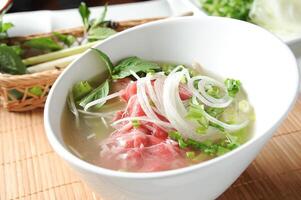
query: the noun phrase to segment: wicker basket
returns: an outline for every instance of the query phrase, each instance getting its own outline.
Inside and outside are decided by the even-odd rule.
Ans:
[[[36,108],[40,108],[44,106],[48,93],[52,85],[61,72],[61,70],[54,70],[50,70],[32,74],[18,75],[14,75],[0,74],[0,94],[1,98],[0,101],[3,107],[9,111],[26,111],[31,110]],[[30,88],[35,87],[33,86],[37,86],[42,89],[42,93],[40,96],[36,96],[29,92]],[[19,99],[15,99],[17,98],[9,92],[13,90],[18,91],[23,96]]]
[[[18,112],[31,110],[43,107],[45,103],[48,93],[52,85],[56,79],[63,70],[54,69],[54,70],[45,71],[32,74],[16,75],[0,74],[0,103],[3,107],[5,109],[9,111],[14,111]],[[120,31],[145,23],[152,21],[158,20],[163,18],[147,18],[149,19],[134,20],[115,22],[112,23],[116,31]],[[43,33],[45,34],[33,35],[22,37],[9,38],[4,41],[8,44],[14,44],[16,40],[18,42],[22,41],[37,37],[46,37],[51,35],[51,33]],[[76,36],[83,34],[83,29],[80,27],[77,28],[70,29],[64,30],[60,30],[57,32],[72,34]],[[36,96],[29,92],[31,88],[35,86],[38,86],[42,91],[41,96]],[[17,98],[9,91],[16,91],[20,94],[21,98]]]

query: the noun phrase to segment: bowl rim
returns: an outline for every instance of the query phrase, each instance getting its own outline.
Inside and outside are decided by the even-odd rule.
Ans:
[[[190,17],[178,17],[152,22],[135,27],[116,34],[116,35],[104,40],[93,46],[95,48],[121,35],[148,27],[155,26],[167,23],[172,23],[180,21],[189,21],[193,20],[198,21],[209,21],[213,20],[230,21],[240,24],[246,24],[251,27],[267,33],[277,41],[282,48],[286,49],[290,58],[287,58],[293,60],[295,71],[296,69],[295,78],[295,84],[294,93],[291,99],[289,99],[285,110],[273,126],[264,131],[262,135],[258,137],[253,137],[245,143],[237,148],[223,155],[204,162],[199,163],[195,165],[185,167],[171,170],[155,172],[123,172],[104,168],[94,165],[79,158],[66,149],[59,141],[50,124],[50,120],[49,116],[50,112],[49,106],[56,86],[66,72],[66,70],[60,75],[53,85],[48,95],[45,106],[44,113],[44,126],[48,140],[55,151],[59,155],[66,161],[78,168],[104,176],[134,179],[151,179],[164,178],[177,175],[180,175],[202,169],[235,155],[240,151],[247,148],[268,134],[272,135],[274,131],[286,117],[292,109],[297,97],[300,79],[298,66],[294,55],[287,45],[281,40],[263,28],[253,24],[239,20],[222,17],[217,17],[213,16],[207,17],[200,17],[192,16]],[[92,50],[88,50],[81,56],[72,62],[69,66],[71,66],[75,63],[82,57],[90,52]]]

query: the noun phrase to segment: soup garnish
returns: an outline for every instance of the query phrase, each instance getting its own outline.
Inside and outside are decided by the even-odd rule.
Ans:
[[[239,80],[227,79],[222,82],[205,73],[199,64],[195,63],[191,67],[148,61],[134,56],[123,59],[114,66],[107,55],[99,50],[93,49],[94,53],[97,53],[108,69],[109,74],[106,80],[99,83],[98,79],[84,80],[76,83],[71,90],[68,97],[68,109],[63,116],[62,127],[65,141],[73,153],[85,160],[94,164],[110,169],[134,172],[149,172],[176,169],[198,163],[224,154],[236,148],[247,140],[250,135],[254,118],[254,111],[248,100]]]

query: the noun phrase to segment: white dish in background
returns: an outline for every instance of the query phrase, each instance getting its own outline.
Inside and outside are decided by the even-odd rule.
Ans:
[[[298,62],[300,74],[301,72],[301,36],[300,38],[294,39],[281,38],[283,41],[284,42],[290,47],[294,54]],[[199,11],[199,15],[206,16],[208,16],[205,12],[201,10],[199,2],[199,0],[179,0],[181,1],[185,1],[189,4],[191,4],[187,7],[191,6],[197,8],[192,10],[194,10],[194,13],[198,13]],[[300,87],[300,91],[301,93],[301,89]]]
[[[56,152],[73,167],[86,182],[105,199],[112,200],[186,200],[215,199],[232,184],[253,160],[284,119],[291,108],[296,98],[299,79],[298,71],[295,58],[289,48],[273,35],[259,27],[242,21],[217,17],[185,17],[146,24],[117,34],[95,46],[105,52],[115,62],[125,57],[135,55],[145,59],[187,64],[196,61],[200,63],[206,68],[220,76],[240,79],[256,112],[256,120],[254,128],[254,134],[250,140],[236,149],[224,155],[205,162],[181,169],[150,173],[133,173],[109,170],[88,163],[80,159],[68,151],[62,137],[61,118],[69,89],[78,81],[88,79],[104,72],[105,68],[95,52],[90,50],[70,65],[60,76],[54,84],[49,94],[46,104],[44,118],[45,128],[49,141]]]
[[[81,19],[77,9],[67,9],[69,10],[49,11],[43,11],[23,12],[8,14],[4,15],[4,22],[11,22],[16,26],[8,31],[9,36],[18,36],[39,33],[46,32],[50,32],[57,29],[62,29],[75,27],[83,25]],[[184,13],[190,11],[192,7],[186,4],[177,3],[177,12],[179,12],[175,14],[167,0],[154,0],[152,1],[114,5],[110,5],[108,11],[106,19],[111,20],[121,20],[134,19],[156,17],[165,17],[179,14]],[[91,18],[95,18],[100,15],[104,7],[91,7]]]

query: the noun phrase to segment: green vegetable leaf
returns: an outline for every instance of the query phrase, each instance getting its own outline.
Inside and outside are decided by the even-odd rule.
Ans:
[[[2,44],[1,46],[0,44],[0,72],[4,73],[15,74],[13,75],[20,74],[25,74],[26,72],[26,67],[23,63],[21,59],[16,53],[13,49],[6,45]]]
[[[159,65],[155,63],[141,59],[137,57],[129,57],[122,60],[114,67],[113,72],[112,78],[115,79],[121,79],[130,76],[132,71],[136,73],[143,72],[143,73],[147,73],[150,71],[157,71],[161,69]]]
[[[187,142],[186,144],[182,138],[181,138],[179,139],[178,140],[179,147],[183,149],[187,147],[188,146]]]
[[[25,42],[24,43],[25,46],[30,47],[36,49],[45,50],[54,51],[63,49],[63,47],[52,39],[52,38],[47,37],[45,38],[34,38]]]
[[[96,27],[98,28],[91,29],[88,33],[88,37],[87,37],[90,42],[98,40],[103,40],[115,34],[116,32],[116,31],[110,28],[100,27]]]
[[[15,51],[16,54],[20,56],[23,52],[22,48],[18,45],[14,45],[12,46],[8,46],[11,48]]]
[[[215,156],[219,156],[224,154],[230,151],[239,146],[239,144],[236,137],[229,134],[225,134],[226,138],[227,139],[219,141],[216,143],[212,143],[214,142],[207,140],[209,141],[200,142],[190,138],[186,139],[184,139],[180,133],[176,131],[172,131],[170,132],[169,133],[169,137],[174,140],[178,142],[180,148],[190,148],[196,150],[201,151],[208,155]],[[187,152],[186,155],[189,159],[190,157],[194,158],[196,154],[190,153],[192,152]]]
[[[195,157],[195,152],[191,151],[187,152],[186,153],[186,157],[190,159],[196,158]]]
[[[33,86],[35,87],[31,87],[28,91],[30,91],[28,92],[36,96],[40,97],[43,93],[43,92],[42,88],[38,86]]]
[[[240,144],[238,140],[238,137],[236,136],[234,136],[228,133],[226,133],[227,140],[227,144],[226,144],[228,149],[232,149],[230,150],[237,148]]]
[[[233,18],[243,20],[248,20],[248,17],[253,0],[199,0],[202,8],[204,10],[210,15],[220,16]]]
[[[198,123],[199,127],[197,127],[196,132],[200,134],[204,134],[208,128],[209,126],[209,121],[204,115],[204,107],[203,105],[199,105],[191,104],[189,107],[187,116],[185,117],[188,119],[192,121],[194,121]]]
[[[109,82],[107,79],[105,82],[98,87],[91,91],[89,94],[79,101],[79,105],[82,107],[85,107],[88,103],[97,99],[99,99],[105,97],[109,94]],[[104,102],[101,104],[95,105],[94,107],[95,109],[99,109],[105,102]]]
[[[4,23],[0,22],[0,39],[3,39],[8,37],[7,32],[7,31],[13,27],[15,26],[11,23],[9,21],[8,23]]]
[[[212,122],[209,122],[209,125],[221,131],[222,132],[224,132],[225,131],[224,127],[221,126]]]
[[[164,63],[159,65],[161,66],[163,73],[164,71],[165,75],[169,75],[169,74],[172,70],[178,66],[179,65],[174,64]]]
[[[134,128],[139,128],[140,126],[140,122],[137,120],[132,120],[132,124]]]
[[[11,4],[0,13],[0,39],[3,39],[8,37],[7,31],[13,27],[15,26],[12,23],[8,22],[4,23],[3,21],[3,17],[8,10],[9,10],[12,5],[12,3],[9,3]]]
[[[206,107],[205,109],[208,114],[216,118],[220,116],[224,111],[225,110],[224,108],[220,108]]]
[[[79,7],[79,12],[81,16],[84,27],[86,31],[88,31],[90,24],[89,26],[90,11],[87,5],[83,2],[82,1]]]
[[[181,134],[177,131],[170,131],[169,133],[169,137],[174,140],[177,141],[182,138]]]
[[[90,93],[93,89],[89,83],[88,81],[81,81],[79,82],[78,82],[74,85],[72,90],[74,99],[77,100],[81,99],[82,98],[86,95]]]
[[[53,34],[58,40],[62,42],[69,47],[73,45],[76,40],[76,38],[72,35],[66,35],[56,32],[53,33]]]
[[[230,79],[226,79],[224,83],[225,83],[229,96],[234,97],[235,97],[235,96],[240,90],[241,84],[239,80]]]
[[[12,89],[8,91],[10,95],[11,96],[12,96],[16,99],[20,100],[23,96],[24,94],[19,91],[15,89]],[[10,100],[13,98],[9,98]]]
[[[93,21],[92,26],[91,24],[91,29],[97,28],[96,27],[101,25],[104,21],[107,13],[108,7],[106,3],[103,11],[99,17]]]
[[[92,48],[92,50],[98,54],[100,59],[103,61],[109,72],[111,78],[112,75],[114,66],[113,65],[110,59],[105,53],[98,49]]]
[[[222,97],[220,88],[216,86],[212,86],[210,85],[206,91],[206,93],[212,97],[216,98],[218,99]]]

